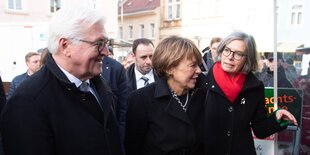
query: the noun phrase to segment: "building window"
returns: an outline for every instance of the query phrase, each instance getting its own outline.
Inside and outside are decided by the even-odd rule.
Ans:
[[[155,38],[155,25],[156,24],[152,23],[150,25],[150,38]]]
[[[54,13],[61,8],[61,0],[50,0],[50,12],[53,13]]]
[[[22,10],[22,0],[8,0],[8,9],[15,10]]]
[[[128,38],[131,39],[133,38],[133,26],[129,26],[128,30],[129,28],[128,33]]]
[[[96,4],[96,0],[88,0],[88,6],[92,8],[96,8],[97,7]]]
[[[175,8],[174,13],[175,11],[175,17],[176,19],[180,19],[181,17],[181,0],[175,0],[175,4],[173,5],[175,5],[174,10]]]
[[[181,19],[181,0],[167,0],[166,3],[166,19],[169,20]]]
[[[122,39],[123,39],[123,27],[120,26],[119,29],[119,38]]]
[[[144,25],[142,23],[140,26],[140,37],[143,38],[144,36]]]
[[[291,20],[291,25],[300,25],[302,22],[302,5],[295,5],[292,7]]]

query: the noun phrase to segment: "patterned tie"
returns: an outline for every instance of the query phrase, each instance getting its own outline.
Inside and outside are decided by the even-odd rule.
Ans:
[[[79,87],[80,90],[84,92],[90,92],[90,87],[88,83],[84,81],[83,83],[82,81],[82,83]]]
[[[149,83],[149,79],[146,77],[142,76],[141,79],[144,80],[144,86],[148,85]]]
[[[95,91],[91,88],[90,84],[84,81],[85,82],[81,82],[83,83],[78,87],[79,89],[80,90],[86,93],[88,92],[92,92],[90,93],[95,97],[99,104],[102,110],[102,107],[100,103],[99,99]]]

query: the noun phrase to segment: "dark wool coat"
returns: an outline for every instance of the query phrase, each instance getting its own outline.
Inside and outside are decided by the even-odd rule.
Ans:
[[[2,81],[1,76],[0,77],[0,114],[1,112],[3,107],[6,103],[6,95]]]
[[[172,98],[170,90],[165,80],[159,78],[156,82],[135,91],[129,96],[125,140],[125,146],[127,155],[203,155],[202,141],[203,125],[203,102],[205,98],[205,83],[199,81],[192,96],[190,96],[189,102],[189,106],[186,113],[184,112],[182,108],[176,100]],[[201,78],[205,80],[205,77]]]
[[[274,114],[267,118],[267,110],[265,107],[264,86],[262,82],[257,79],[252,73],[247,74],[244,86],[235,101],[231,103],[219,87],[214,78],[212,69],[207,76],[207,85],[208,89],[205,110],[205,136],[204,138],[205,142],[204,146],[206,155],[256,155],[251,128],[252,129],[257,138],[264,138],[284,128],[280,126],[277,122]]]
[[[94,85],[100,100],[103,111],[101,109],[96,99],[90,92],[84,93],[77,88],[74,83],[71,83],[57,65],[50,54],[46,61],[46,65],[22,83],[16,90],[14,94],[4,108],[3,114],[0,122],[5,154],[8,155],[119,155],[120,145],[118,127],[114,110],[112,109],[113,99],[112,91],[107,91],[108,87],[103,83],[103,79],[99,76],[90,79],[91,84]]]

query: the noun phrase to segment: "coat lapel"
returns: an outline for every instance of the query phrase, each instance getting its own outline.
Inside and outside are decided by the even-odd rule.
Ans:
[[[189,124],[192,124],[187,114],[182,108],[176,100],[171,97],[169,104],[167,105],[166,112],[173,117],[183,121]]]
[[[170,97],[170,100],[165,109],[165,113],[166,112],[171,116],[178,119],[183,121],[189,124],[191,124],[191,122],[188,116],[185,111],[184,112],[182,108],[179,104],[171,95],[169,87],[166,81],[160,78],[158,78],[156,82],[157,83],[156,86],[154,96],[155,98],[166,97]]]
[[[98,76],[94,78],[93,77],[92,81],[95,85],[100,99],[100,104],[103,110],[104,118],[105,122],[105,124],[108,119],[108,115],[109,117],[111,110],[113,113],[116,110],[114,104],[113,94],[108,87],[103,81],[100,76]],[[113,111],[112,110],[113,108]]]

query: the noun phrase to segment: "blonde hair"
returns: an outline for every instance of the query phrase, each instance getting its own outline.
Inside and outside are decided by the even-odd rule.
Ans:
[[[186,38],[181,37],[173,35],[168,37],[164,39],[156,46],[152,60],[153,67],[159,77],[161,77],[167,79],[168,77],[167,71],[172,68],[178,66],[181,61],[184,58],[191,59],[195,58],[197,64],[200,64],[202,60],[202,57],[200,52],[196,45],[195,46],[194,42]]]

